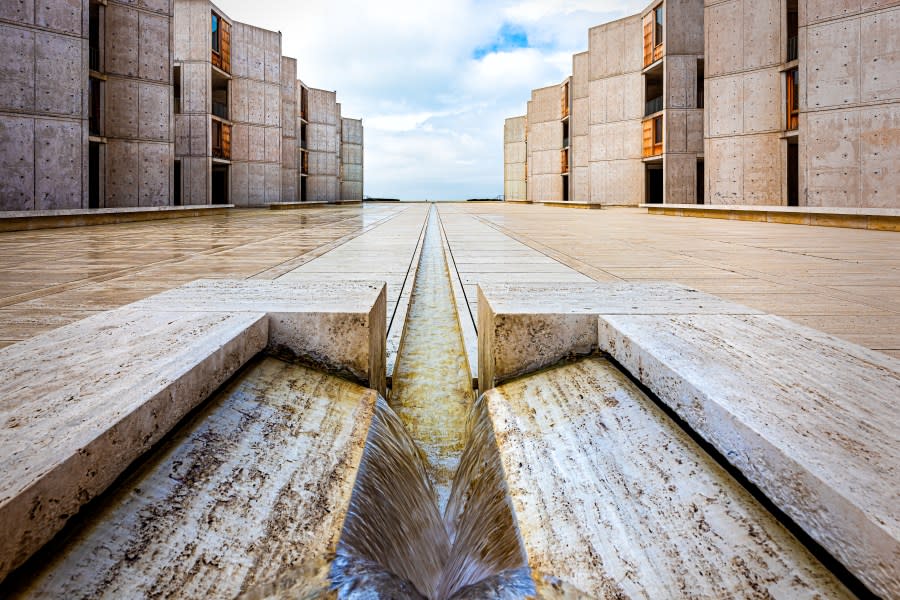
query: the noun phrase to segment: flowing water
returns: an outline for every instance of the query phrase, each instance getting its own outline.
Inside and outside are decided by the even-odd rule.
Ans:
[[[443,252],[436,209],[431,210],[403,339],[395,371],[390,404],[379,399],[331,574],[332,583],[340,598],[427,598],[433,600],[456,598],[521,598],[533,596],[535,589],[515,524],[492,427],[483,404],[473,402],[473,392]]]

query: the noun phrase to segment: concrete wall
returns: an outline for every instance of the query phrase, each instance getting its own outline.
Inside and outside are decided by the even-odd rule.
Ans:
[[[45,0],[39,3],[3,1],[0,5],[0,54],[4,57],[0,64],[0,210],[19,210],[80,208],[87,205],[88,119],[88,1]]]
[[[800,0],[799,5],[800,134],[799,139],[800,176],[800,203],[812,206],[843,206],[900,208],[900,170],[900,93],[900,9],[895,2],[852,2],[848,0]]]
[[[581,202],[590,202],[590,106],[589,91],[590,55],[588,51],[573,56],[571,93],[572,97],[570,121],[570,191],[569,198],[574,201]]]
[[[528,150],[532,156],[528,177],[529,200],[534,202],[559,201],[563,199],[563,178],[561,174],[562,128],[562,89],[560,84],[533,90],[528,109]]]
[[[785,161],[781,137],[785,125],[783,77],[780,70],[784,58],[785,36],[782,25],[785,8],[782,0],[728,0],[716,2],[707,1],[704,14],[706,55],[705,76],[705,156],[706,202],[710,204],[740,204],[775,205],[786,204],[784,179]]]
[[[101,206],[112,207],[162,206],[171,204],[173,185],[174,133],[172,75],[173,53],[173,8],[170,0],[147,0],[138,4],[116,0],[109,0],[105,9],[105,32],[104,63],[107,79],[105,83],[104,136],[107,140],[105,151],[105,201]]]
[[[231,118],[233,122],[231,178],[231,201],[237,206],[258,206],[281,201],[282,173],[282,78],[281,33],[266,30],[235,21],[232,30],[232,45]]]
[[[297,111],[296,101],[297,81],[297,60],[292,58],[283,57],[281,67],[281,90],[282,162],[282,174],[281,197],[283,202],[294,202],[299,201],[297,154],[298,135],[296,119]]]
[[[339,177],[340,179],[339,162],[338,111],[335,92],[309,88],[308,96],[309,112],[309,123],[307,127],[307,142],[309,153],[309,175],[307,179],[307,200],[335,202],[339,199],[340,192]]]
[[[526,127],[526,116],[507,118],[504,124],[504,198],[508,201],[527,201],[526,178],[526,158],[527,154],[525,133]]]
[[[697,107],[698,61],[704,60],[704,0],[665,0],[664,55],[663,60],[664,96],[663,102],[664,108],[663,160],[664,170],[664,197],[666,203],[687,204],[697,202],[697,160],[704,152],[703,109]]]
[[[210,34],[212,5],[206,0],[175,0],[174,11],[175,33],[174,58],[181,71],[181,112],[175,114],[175,156],[181,163],[182,203],[186,205],[202,205],[211,203],[211,174],[212,156],[210,127],[212,106],[211,89]]]
[[[364,191],[363,160],[363,125],[361,120],[346,118],[342,118],[341,139],[341,166],[342,170],[341,185],[341,200],[362,200]]]
[[[641,160],[641,119],[643,115],[642,35],[640,14],[592,28],[589,32],[589,85],[590,123],[590,202],[608,205],[637,205],[643,201],[644,187],[644,166]]]

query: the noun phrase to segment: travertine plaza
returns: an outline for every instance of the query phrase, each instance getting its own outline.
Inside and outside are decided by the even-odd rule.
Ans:
[[[495,126],[505,129],[504,202],[363,202],[362,123],[342,117],[335,93],[309,87],[298,78],[301,61],[282,56],[281,34],[235,21],[206,1],[109,3],[3,4],[0,44],[24,43],[35,58],[0,85],[0,286],[0,597],[7,598],[753,598],[900,598],[900,204],[891,168],[900,147],[894,122],[866,129],[866,118],[897,112],[897,4],[657,1],[635,16],[590,29],[590,51],[575,55],[571,81],[535,92],[526,115]],[[99,64],[70,81],[72,107],[49,106],[46,68],[80,72],[46,56],[65,41]],[[878,72],[876,100],[865,77],[828,75],[822,64],[835,60],[813,38],[842,33],[860,46],[848,55]],[[777,86],[792,76],[799,82],[798,127],[773,120],[761,129],[751,116],[758,102],[789,116],[760,81]],[[103,136],[93,134],[82,90],[102,84]],[[817,106],[807,99],[856,81],[856,99]],[[727,38],[720,30],[743,33],[728,39],[742,68],[716,57]],[[796,25],[799,58],[780,54]],[[636,113],[623,89],[640,91]],[[704,108],[691,99],[704,80]],[[138,38],[120,32],[143,22]],[[755,93],[725,94],[730,84]],[[93,39],[106,39],[97,60]]]

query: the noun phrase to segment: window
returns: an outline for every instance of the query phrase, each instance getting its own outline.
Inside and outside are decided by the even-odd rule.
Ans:
[[[698,59],[696,65],[696,107],[699,109],[704,107],[704,82],[705,76],[704,59]]]
[[[653,141],[654,145],[661,145],[663,141],[663,116],[659,116],[653,119]]]
[[[219,16],[212,12],[211,40],[211,45],[213,52],[220,53],[220,35]]]
[[[785,72],[786,78],[786,130],[796,130],[799,126],[799,83],[798,70],[795,68]]]
[[[212,140],[212,148],[213,156],[219,158],[223,158],[222,131],[222,123],[214,119],[212,121],[212,130],[211,134]]]
[[[182,112],[181,107],[181,66],[174,66],[173,71],[174,104],[174,112],[179,115]]]
[[[662,4],[654,10],[655,25],[654,30],[654,47],[660,46],[663,42],[663,20],[664,16],[663,11],[664,10]]]
[[[102,121],[101,108],[102,84],[101,80],[91,77],[89,80],[89,134],[95,136],[102,136]]]
[[[101,71],[100,50],[100,4],[92,3],[89,8],[89,69],[96,71]]]

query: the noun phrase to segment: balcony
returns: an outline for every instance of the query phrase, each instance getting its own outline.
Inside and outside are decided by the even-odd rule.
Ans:
[[[787,49],[787,55],[786,62],[790,62],[798,59],[798,36],[793,36],[788,38]]]
[[[663,110],[663,96],[659,96],[646,101],[645,106],[645,116],[648,116]]]
[[[228,107],[226,103],[218,102],[212,102],[212,114],[222,119],[229,120],[228,111]]]

